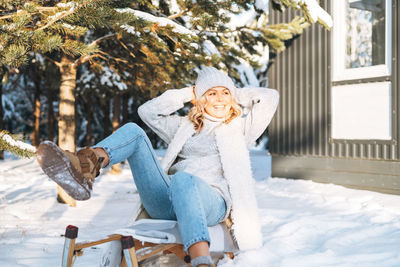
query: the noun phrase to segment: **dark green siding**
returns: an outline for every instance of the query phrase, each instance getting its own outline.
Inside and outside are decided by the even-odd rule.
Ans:
[[[273,176],[309,179],[383,191],[400,193],[400,158],[400,127],[398,114],[400,106],[399,92],[400,67],[399,56],[400,52],[399,27],[399,19],[400,9],[398,1],[392,1],[392,75],[384,79],[392,81],[392,140],[385,141],[379,140],[331,140],[330,135],[330,100],[332,82],[331,77],[331,33],[318,24],[312,25],[283,52],[274,57],[269,73],[269,87],[277,89],[280,93],[281,98],[279,107],[276,115],[270,126],[270,150],[273,157]],[[290,10],[281,13],[274,11],[270,11],[270,20],[271,24],[290,21],[297,13]],[[331,14],[330,0],[321,0],[320,5]],[[365,173],[362,166],[373,168],[373,172]],[[302,171],[298,171],[303,162],[307,167]],[[342,160],[348,160],[350,164],[342,164]],[[390,171],[387,170],[389,161],[391,165]],[[375,82],[372,78],[369,82]]]

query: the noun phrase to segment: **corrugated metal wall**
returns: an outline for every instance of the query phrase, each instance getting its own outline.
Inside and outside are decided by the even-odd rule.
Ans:
[[[269,87],[275,88],[280,92],[281,98],[277,113],[270,126],[270,152],[276,155],[326,157],[362,159],[399,160],[400,156],[399,142],[400,136],[400,126],[398,122],[398,113],[400,105],[399,92],[399,49],[399,3],[393,1],[392,37],[393,41],[392,62],[392,103],[393,107],[392,130],[393,140],[389,141],[360,140],[356,141],[346,140],[330,140],[330,130],[331,56],[331,33],[316,23],[304,31],[302,35],[293,41],[291,46],[285,51],[277,55],[269,72]],[[290,9],[282,13],[275,11],[270,12],[270,24],[288,22],[298,14]],[[321,0],[320,5],[331,14],[330,0]]]

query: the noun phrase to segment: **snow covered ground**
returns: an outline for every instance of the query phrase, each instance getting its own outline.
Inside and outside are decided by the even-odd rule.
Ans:
[[[254,173],[257,180],[256,189],[262,223],[264,245],[260,249],[241,253],[233,261],[226,258],[219,261],[218,266],[392,266],[400,266],[400,196],[382,194],[366,191],[349,189],[334,185],[313,183],[309,181],[274,178],[265,179],[266,167],[266,155],[261,151],[252,151],[252,160]],[[81,202],[74,209],[55,201],[56,187],[41,171],[34,159],[8,159],[0,162],[0,266],[60,266],[62,249],[64,241],[63,235],[68,224],[79,226],[78,242],[103,237],[117,229],[126,226],[138,204],[138,197],[128,166],[124,165],[122,175],[116,176],[105,174],[98,179],[95,185],[93,196],[90,200]],[[98,266],[101,245],[93,249],[86,249],[83,256],[78,258],[74,266]],[[177,266],[177,261],[169,256],[163,256],[153,260],[148,266]]]

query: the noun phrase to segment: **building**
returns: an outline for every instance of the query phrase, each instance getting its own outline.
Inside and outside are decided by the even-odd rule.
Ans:
[[[305,179],[326,183],[331,183],[382,192],[400,194],[400,125],[399,121],[400,93],[400,2],[395,0],[321,0],[320,5],[333,17],[334,25],[330,32],[317,24],[312,25],[297,38],[293,40],[287,50],[277,55],[273,60],[268,76],[270,88],[275,88],[280,92],[281,98],[277,113],[270,125],[270,151],[272,155],[272,176]],[[270,12],[270,24],[288,22],[297,14],[289,9],[282,13],[275,11]]]

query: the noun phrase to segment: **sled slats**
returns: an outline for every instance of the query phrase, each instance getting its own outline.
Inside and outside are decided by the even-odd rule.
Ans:
[[[176,246],[176,244],[160,244],[162,245],[157,245],[149,248],[145,248],[141,250],[136,253],[138,260],[141,261],[150,257],[163,251],[171,248]]]
[[[165,254],[172,253],[174,254],[184,262],[189,263],[190,263],[190,257],[185,253],[183,249],[183,245],[179,244],[167,249],[162,252]]]
[[[134,240],[134,245],[137,251],[138,250],[142,248],[152,247],[158,245],[154,243],[145,242],[135,239]]]
[[[107,238],[95,241],[89,242],[85,242],[77,243],[75,246],[75,250],[81,250],[81,249],[90,247],[101,244],[121,239],[122,235],[120,235],[114,234],[116,235],[111,235]]]

